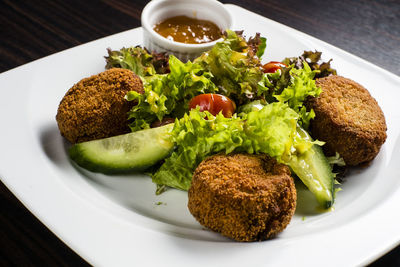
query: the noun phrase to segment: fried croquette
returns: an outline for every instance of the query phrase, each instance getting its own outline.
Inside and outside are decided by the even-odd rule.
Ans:
[[[345,161],[346,165],[353,166],[371,161],[375,158],[386,139],[386,132],[387,128],[384,115],[377,102],[363,86],[349,79],[339,76],[330,76],[316,80],[316,84],[322,88],[322,92],[320,96],[309,101],[309,107],[313,108],[316,114],[315,118],[311,123],[311,133],[314,138],[326,143],[323,148],[326,155],[334,155],[337,151]]]
[[[69,142],[74,143],[104,138],[129,132],[127,112],[130,110],[134,103],[128,101],[124,98],[127,92],[133,90],[143,94],[143,87],[141,79],[130,70],[117,68],[113,68],[88,78],[83,79],[73,86],[66,94],[59,105],[56,118],[60,132]]]
[[[189,199],[188,204],[189,211],[202,225],[225,236],[238,241],[259,241],[272,238],[285,229],[294,214],[296,205],[296,189],[288,167],[265,155],[257,155],[237,154],[223,155],[219,154],[205,159],[197,168],[194,173],[191,186],[188,192]]]

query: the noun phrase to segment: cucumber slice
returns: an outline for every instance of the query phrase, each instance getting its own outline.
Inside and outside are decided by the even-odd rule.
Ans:
[[[148,129],[122,135],[102,139],[79,143],[71,147],[69,151],[70,158],[80,166],[91,171],[110,174],[131,171],[141,171],[153,165],[170,154],[175,144],[169,140],[170,134],[174,124],[169,124],[161,127]]]
[[[313,145],[312,148],[305,152],[299,156],[293,156],[287,163],[295,174],[298,176],[307,187],[315,196],[320,205],[324,208],[330,208],[334,202],[334,175],[332,171],[332,168],[322,151],[321,147],[317,145]],[[297,132],[301,137],[312,140],[306,131],[298,127]]]

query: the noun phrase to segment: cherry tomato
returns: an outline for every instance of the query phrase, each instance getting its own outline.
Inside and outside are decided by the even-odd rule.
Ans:
[[[189,109],[193,109],[199,106],[201,111],[205,111],[205,110],[216,116],[221,110],[224,117],[231,117],[235,111],[236,107],[235,103],[229,98],[222,95],[216,94],[202,94],[192,98],[189,104]]]
[[[277,71],[277,70],[282,68],[283,67],[288,67],[283,63],[275,61],[272,61],[267,63],[262,66],[263,68],[263,72],[266,73],[273,73]]]

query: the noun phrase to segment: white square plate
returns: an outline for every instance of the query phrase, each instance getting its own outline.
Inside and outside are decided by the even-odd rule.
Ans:
[[[400,115],[398,102],[400,97],[400,78],[357,57],[307,35],[233,5],[225,5],[236,19],[234,29],[244,29],[247,37],[259,32],[268,39],[264,61],[279,60],[289,56],[298,56],[305,50],[322,50],[324,59],[333,58],[333,64],[340,75],[353,79],[368,88],[385,112],[388,128],[388,137],[378,156],[369,167],[354,170],[342,186],[343,190],[338,193],[334,211],[317,215],[299,201],[297,212],[288,228],[275,239],[263,242],[249,243],[234,242],[202,228],[188,212],[186,191],[170,190],[159,196],[155,196],[155,186],[148,177],[142,175],[110,176],[95,174],[73,167],[66,154],[66,143],[59,133],[55,119],[58,104],[68,89],[80,79],[104,71],[106,48],[118,49],[142,43],[142,29],[138,28],[82,45],[47,57],[0,74],[0,117],[1,127],[0,150],[0,177],[9,189],[50,229],[62,240],[91,264],[109,266],[262,266],[266,265],[277,266],[335,266],[367,264],[400,242],[400,215],[398,208],[400,201],[400,172],[397,166],[400,162]]]

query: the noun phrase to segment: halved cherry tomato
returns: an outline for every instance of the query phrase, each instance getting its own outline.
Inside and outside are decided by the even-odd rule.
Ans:
[[[273,73],[277,71],[277,70],[283,68],[281,67],[286,67],[288,66],[283,63],[275,61],[272,61],[267,63],[262,66],[263,68],[263,72],[266,73]]]
[[[199,106],[201,111],[205,111],[205,110],[216,116],[221,110],[224,117],[232,117],[235,111],[236,107],[235,103],[227,97],[219,94],[203,94],[193,97],[189,103],[189,109],[193,109]]]

